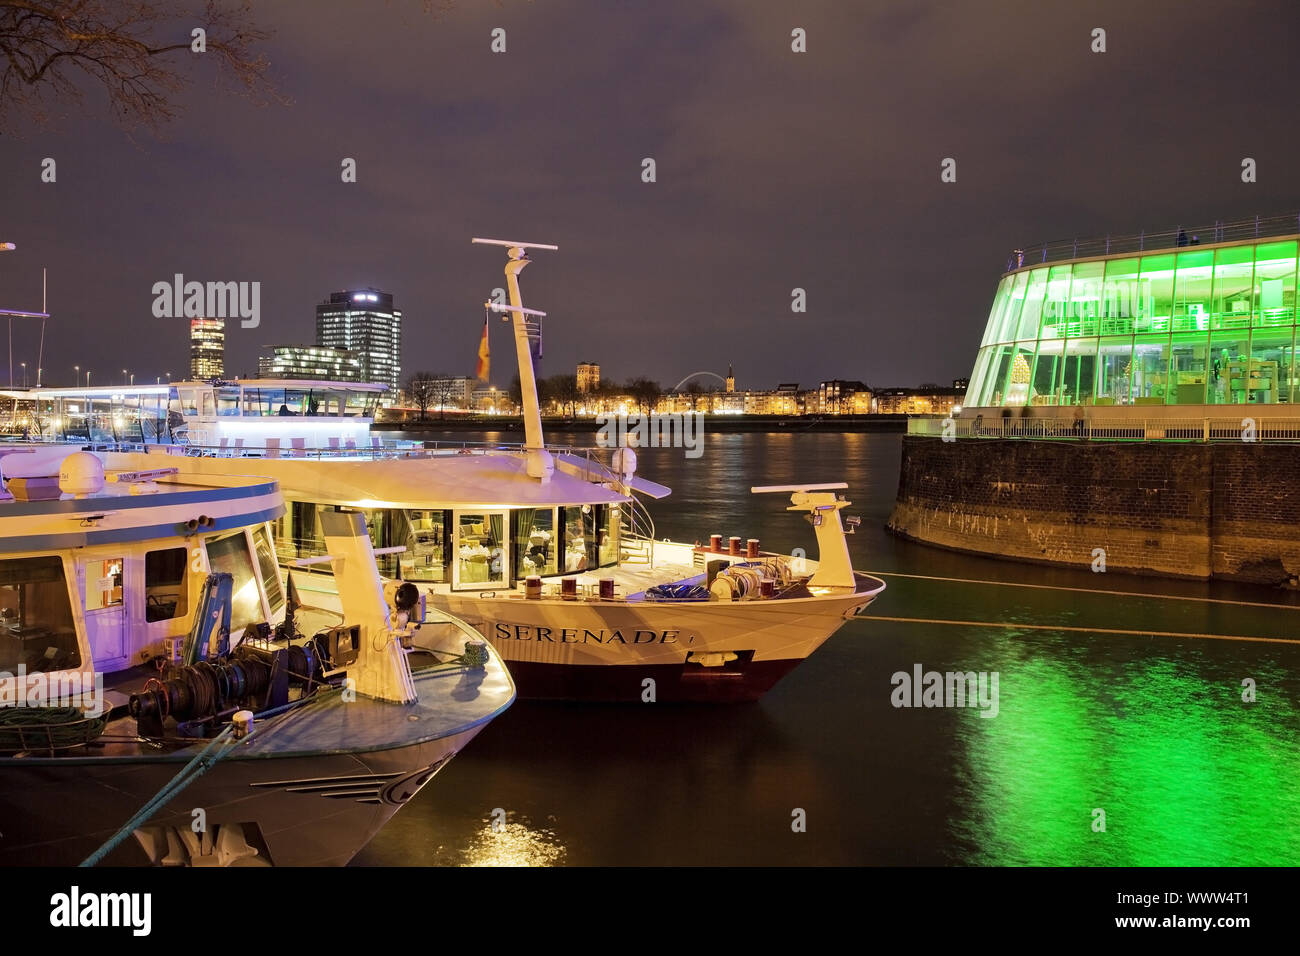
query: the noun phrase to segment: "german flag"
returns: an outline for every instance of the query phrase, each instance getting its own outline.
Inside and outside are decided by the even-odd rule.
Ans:
[[[490,360],[488,330],[488,319],[485,314],[485,323],[481,341],[478,350],[478,358],[476,370],[476,376],[480,381],[487,382],[489,378]]]

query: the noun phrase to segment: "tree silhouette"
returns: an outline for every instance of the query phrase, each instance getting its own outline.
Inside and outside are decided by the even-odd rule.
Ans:
[[[86,82],[104,92],[115,120],[126,129],[142,126],[155,131],[177,115],[177,96],[187,83],[187,67],[203,68],[214,65],[227,85],[258,100],[279,98],[268,78],[268,60],[256,49],[270,34],[255,25],[251,4],[237,0],[0,0],[0,129],[15,130],[25,123],[40,125],[48,121],[53,107],[81,102]],[[205,31],[201,39],[194,36],[196,27]]]

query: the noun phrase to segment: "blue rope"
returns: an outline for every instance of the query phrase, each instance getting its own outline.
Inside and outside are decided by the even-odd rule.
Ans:
[[[232,745],[209,757],[209,753],[219,744],[229,742],[234,730],[233,726],[228,725],[214,738],[121,828],[98,849],[78,865],[82,867],[92,867],[98,864],[136,829],[153,816],[163,806],[219,761],[236,749]],[[256,714],[258,718],[263,719],[281,714],[317,698],[311,695]],[[260,727],[256,726],[241,739],[246,742],[256,734]]]
[[[93,867],[101,861],[140,826],[155,814],[163,806],[221,759],[234,750],[233,745],[208,757],[214,747],[229,741],[233,734],[233,726],[228,726],[214,738],[152,798],[99,848],[78,865],[82,867]],[[246,740],[256,732],[256,728],[242,739]]]

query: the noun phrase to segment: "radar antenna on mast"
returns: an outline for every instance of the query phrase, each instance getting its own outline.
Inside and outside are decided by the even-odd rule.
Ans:
[[[483,238],[472,238],[472,244],[488,244],[502,246],[514,249],[516,248],[522,250],[530,248],[536,248],[557,251],[559,246],[551,244],[532,243],[504,240],[499,240]],[[512,258],[518,258],[518,256],[512,256]]]
[[[543,482],[548,481],[555,468],[553,457],[545,449],[532,353],[529,343],[530,324],[527,317],[532,316],[540,319],[546,313],[524,308],[519,287],[518,275],[531,261],[527,250],[532,249],[559,250],[556,245],[474,237],[472,243],[507,247],[509,260],[504,269],[510,302],[509,306],[489,302],[484,305],[489,309],[513,313],[513,327],[516,347],[525,434],[525,449],[528,475]]]

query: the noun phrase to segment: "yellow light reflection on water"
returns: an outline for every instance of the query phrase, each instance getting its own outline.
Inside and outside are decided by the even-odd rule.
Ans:
[[[464,866],[520,867],[542,867],[553,866],[563,862],[566,850],[552,830],[536,829],[519,822],[507,822],[497,830],[490,825],[476,834],[472,842],[465,848]]]

